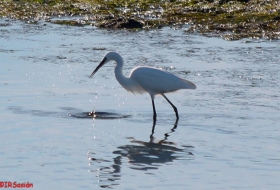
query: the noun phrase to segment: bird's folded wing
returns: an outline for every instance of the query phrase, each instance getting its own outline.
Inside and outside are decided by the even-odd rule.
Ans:
[[[132,72],[130,77],[136,81],[145,89],[149,91],[152,91],[156,93],[161,93],[172,92],[181,89],[196,89],[195,85],[191,82],[184,79],[182,79],[166,71],[161,70],[159,69],[147,67],[139,67],[132,71]]]

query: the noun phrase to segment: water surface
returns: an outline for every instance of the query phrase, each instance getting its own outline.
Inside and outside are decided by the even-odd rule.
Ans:
[[[279,95],[280,49],[278,41],[247,40],[228,42],[221,39],[187,34],[184,29],[178,30],[168,28],[152,31],[130,32],[126,31],[102,30],[92,27],[75,27],[61,26],[44,23],[32,25],[16,21],[1,19],[0,24],[0,53],[1,59],[0,80],[1,90],[0,103],[1,120],[0,181],[32,182],[35,189],[98,189],[102,188],[127,189],[278,189],[280,169]],[[131,69],[140,65],[147,65],[165,69],[196,84],[197,90],[182,90],[167,96],[179,110],[180,120],[176,124],[176,117],[170,105],[161,96],[155,99],[158,117],[153,134],[152,107],[150,98],[148,94],[136,96],[127,92],[119,85],[114,76],[114,63],[107,64],[97,72],[93,78],[88,77],[108,51],[118,51],[125,60],[124,74],[128,75]],[[103,118],[81,117],[92,111],[104,114]]]

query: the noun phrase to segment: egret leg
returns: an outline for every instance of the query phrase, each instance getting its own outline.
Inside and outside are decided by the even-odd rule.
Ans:
[[[152,132],[150,136],[150,140],[152,140],[149,142],[153,142],[154,138],[153,136],[155,128],[156,122],[156,120],[154,120],[153,123]]]
[[[155,121],[157,116],[154,102],[154,99],[152,98],[153,112],[154,113],[153,116],[153,120]]]
[[[170,101],[164,94],[161,94],[168,102],[173,108],[176,115],[177,121],[179,118],[179,117],[177,109]]]

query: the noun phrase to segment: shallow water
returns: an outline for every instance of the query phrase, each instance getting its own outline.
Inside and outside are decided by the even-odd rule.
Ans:
[[[1,118],[0,181],[31,182],[36,189],[97,189],[101,188],[124,189],[213,189],[278,189],[280,173],[280,148],[279,115],[280,47],[278,41],[247,40],[228,42],[221,39],[188,34],[181,30],[175,30],[168,28],[146,32],[110,31],[89,27],[70,27],[41,23],[33,25],[15,21],[2,19],[0,23],[0,54],[1,58],[0,81],[1,88],[0,105]],[[176,123],[175,114],[169,104],[161,96],[155,99],[158,118],[153,135],[152,105],[148,94],[136,96],[125,91],[114,78],[114,64],[107,64],[97,72],[93,78],[88,77],[108,51],[117,51],[123,56],[125,63],[124,73],[128,75],[131,69],[140,65],[148,65],[162,68],[195,83],[199,87],[195,90],[184,90],[166,95],[179,109],[180,120]],[[96,119],[87,116],[92,110],[100,114]]]

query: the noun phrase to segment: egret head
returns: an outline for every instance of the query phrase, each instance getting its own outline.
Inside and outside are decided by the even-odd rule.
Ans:
[[[91,78],[102,66],[108,62],[112,61],[116,61],[118,63],[116,64],[121,63],[122,63],[122,59],[121,57],[118,53],[114,52],[108,52],[104,57],[100,64],[99,64],[89,77]]]

